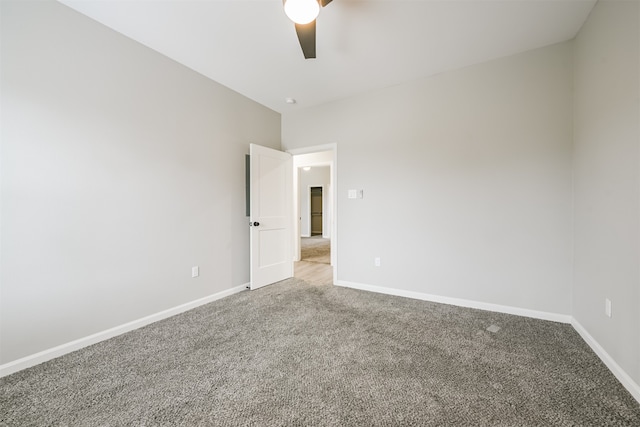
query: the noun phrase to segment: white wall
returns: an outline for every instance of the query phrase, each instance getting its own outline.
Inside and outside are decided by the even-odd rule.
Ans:
[[[310,220],[310,199],[309,194],[311,186],[323,186],[323,237],[328,238],[330,235],[330,177],[330,166],[314,166],[310,171],[299,170],[299,190],[300,212],[300,225],[301,235],[307,237],[311,235]]]
[[[288,149],[332,143],[338,144],[338,281],[372,285],[560,314],[570,314],[572,240],[571,235],[572,47],[569,42],[416,81],[318,107],[283,114],[283,146]],[[364,189],[364,199],[347,199],[347,189]],[[381,268],[373,265],[376,256],[381,257]]]
[[[2,78],[1,309],[1,364],[209,295],[247,283],[249,252],[244,200],[244,159],[250,141],[280,149],[280,115],[118,34],[54,1],[14,2],[2,1]],[[191,266],[200,265],[200,278],[191,279]]]
[[[573,293],[573,316],[636,383],[640,385],[640,123],[640,67],[640,7],[637,1],[601,1],[596,5],[575,41],[575,250],[575,261]],[[612,318],[605,317],[605,297],[612,301]]]

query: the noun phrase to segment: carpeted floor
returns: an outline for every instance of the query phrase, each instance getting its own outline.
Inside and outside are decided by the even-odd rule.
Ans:
[[[330,264],[330,239],[324,238],[321,236],[313,236],[311,237],[305,237],[301,238],[301,260],[311,262]]]
[[[254,291],[243,292],[12,375],[0,380],[0,426],[120,426],[129,425],[152,426],[310,426],[409,426],[493,425],[512,426],[640,426],[640,407],[569,325],[329,286],[312,286],[295,278]]]

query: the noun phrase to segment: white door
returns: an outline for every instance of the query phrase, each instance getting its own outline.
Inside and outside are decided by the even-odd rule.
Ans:
[[[250,276],[251,282],[250,286],[252,290],[293,276],[292,237],[293,222],[292,191],[292,159],[290,154],[257,145],[250,144],[250,257],[251,269]]]

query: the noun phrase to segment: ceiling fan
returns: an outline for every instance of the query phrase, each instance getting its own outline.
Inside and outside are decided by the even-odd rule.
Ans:
[[[283,0],[285,13],[295,24],[296,33],[305,58],[306,59],[316,58],[316,19],[319,13],[320,6],[324,7],[329,4],[332,0]]]

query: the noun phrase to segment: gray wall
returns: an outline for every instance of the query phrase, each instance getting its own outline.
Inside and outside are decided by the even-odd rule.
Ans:
[[[338,280],[568,315],[570,311],[572,245],[571,158],[572,130],[572,44],[566,43],[415,81],[318,107],[283,114],[283,146],[288,149],[332,143],[338,143],[337,221],[338,227]],[[347,199],[348,189],[364,189],[364,199]],[[381,257],[381,267],[374,267],[375,256]]]
[[[573,316],[636,382],[640,384],[640,110],[639,104],[640,94],[640,29],[640,4],[636,1],[599,1],[577,37],[575,44],[575,265],[573,293]],[[612,318],[605,317],[605,298],[612,300]]]
[[[250,141],[280,149],[280,115],[55,2],[11,2],[2,0],[2,30],[1,273],[0,364],[249,282],[247,232],[244,201],[244,157]],[[200,278],[191,279],[191,266],[200,265]]]

